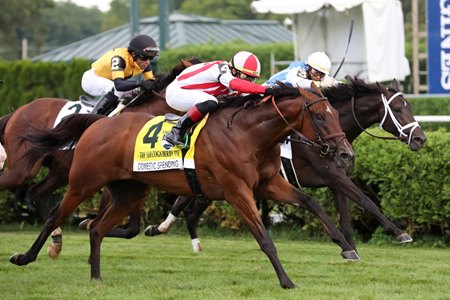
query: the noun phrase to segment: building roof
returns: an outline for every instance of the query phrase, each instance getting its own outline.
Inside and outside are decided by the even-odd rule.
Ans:
[[[175,12],[169,16],[169,39],[167,43],[167,48],[176,48],[182,46],[196,44],[210,44],[225,43],[238,40],[250,44],[279,43],[292,42],[292,33],[277,21],[271,20],[225,20],[179,13]],[[126,24],[84,39],[79,41],[47,52],[32,58],[33,61],[69,61],[75,58],[83,58],[94,61],[110,49],[127,46],[131,38],[130,33],[130,26]],[[140,20],[139,29],[139,34],[146,34],[159,41],[159,25],[158,16],[146,18]]]

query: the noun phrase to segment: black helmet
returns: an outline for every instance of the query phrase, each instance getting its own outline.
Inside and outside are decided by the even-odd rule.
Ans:
[[[137,55],[144,59],[156,57],[159,53],[159,48],[154,40],[150,36],[146,35],[138,35],[131,40],[128,47],[128,50],[130,53],[133,52]]]

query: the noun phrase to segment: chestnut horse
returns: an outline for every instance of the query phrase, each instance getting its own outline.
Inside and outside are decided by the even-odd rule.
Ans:
[[[28,180],[35,177],[42,166],[46,166],[49,170],[44,180],[33,185],[28,192],[30,202],[34,204],[39,215],[45,222],[50,210],[48,197],[59,188],[67,184],[69,171],[73,155],[73,150],[57,151],[45,157],[41,157],[31,162],[25,158],[26,151],[34,146],[31,142],[23,137],[28,133],[31,121],[34,128],[41,129],[53,128],[57,117],[63,106],[72,101],[58,98],[40,98],[18,108],[14,113],[5,116],[0,119],[0,139],[4,144],[8,158],[6,170],[0,176],[0,190],[8,190],[22,185]],[[155,93],[145,94],[125,108],[124,111],[131,112],[145,112],[155,115],[161,115],[168,112],[179,113],[168,106],[164,97],[157,93],[163,94],[168,84],[173,81],[178,74],[188,66],[201,62],[196,57],[188,60],[182,60],[178,65],[174,66],[172,70],[167,76],[161,75],[157,77]],[[78,110],[74,105],[74,113]]]
[[[411,106],[405,99],[397,81],[393,80],[391,87],[387,88],[379,84],[367,84],[361,80],[347,76],[348,84],[342,84],[324,91],[330,102],[339,113],[341,126],[349,141],[353,142],[364,130],[377,122],[386,131],[394,135],[396,139],[407,143],[412,152],[422,148],[427,138],[423,131],[415,120]],[[305,143],[296,143],[293,137],[292,150],[292,162],[300,186],[312,188],[329,187],[334,195],[334,200],[340,219],[341,230],[349,243],[356,250],[356,246],[353,237],[348,204],[348,197],[357,204],[375,217],[387,232],[391,234],[401,243],[411,242],[412,238],[385,217],[380,210],[351,180],[344,169],[336,167],[330,160],[322,159],[317,151],[312,151]],[[201,245],[198,238],[197,229],[199,218],[210,204],[181,196],[175,203],[171,211],[172,216],[158,226],[152,225],[147,228],[146,235],[154,236],[168,231],[171,224],[181,211],[184,211],[187,227],[191,236],[194,253],[201,251]]]
[[[243,106],[240,100],[250,99],[245,97],[228,101],[229,105],[211,114],[196,143],[195,170],[204,195],[210,199],[224,199],[230,203],[253,234],[261,249],[269,258],[283,288],[295,288],[294,284],[285,272],[271,238],[265,229],[255,204],[254,195],[266,199],[271,199],[305,208],[318,218],[333,241],[342,248],[341,256],[356,261],[359,257],[315,200],[288,183],[280,174],[280,143],[293,131],[303,135],[308,139],[321,141],[322,145],[331,148],[335,162],[344,167],[349,165],[353,158],[353,151],[340,128],[337,112],[315,87],[313,94],[301,89],[283,87],[279,89],[280,99],[272,99],[272,104],[259,98],[255,105],[246,105],[237,111],[236,105]],[[99,120],[96,115],[76,115],[71,118],[81,121],[73,127],[59,126],[46,132],[69,136],[72,130],[87,123],[88,119],[93,118],[93,125],[87,128],[77,143],[69,176],[69,188],[62,201],[51,213],[38,238],[27,252],[11,256],[10,262],[17,265],[25,265],[34,261],[51,232],[73,213],[77,206],[103,187],[108,186],[113,198],[106,210],[102,210],[90,226],[90,258],[92,279],[100,279],[100,249],[103,238],[111,227],[120,222],[133,209],[141,206],[150,186],[175,194],[193,196],[192,191],[182,170],[174,170],[147,172],[133,172],[134,145],[137,134],[152,116],[144,114],[124,113],[118,116]],[[40,156],[43,152],[60,148],[61,144],[53,145],[49,139],[45,148],[43,143],[28,153]]]

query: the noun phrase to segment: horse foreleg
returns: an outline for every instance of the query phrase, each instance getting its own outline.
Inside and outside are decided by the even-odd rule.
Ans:
[[[341,180],[337,186],[336,184],[336,190],[343,192],[355,202],[359,206],[365,210],[373,215],[376,219],[384,228],[385,232],[390,233],[401,243],[411,242],[412,238],[406,233],[400,229],[393,223],[386,218],[376,204],[368,197],[347,177],[343,178],[340,178]],[[337,198],[336,201],[340,201]]]
[[[91,265],[91,279],[96,280],[101,279],[100,270],[100,252],[102,240],[113,226],[119,224],[131,211],[142,212],[144,201],[147,194],[147,187],[145,184],[138,182],[128,182],[127,181],[111,183],[109,186],[111,194],[114,198],[99,214],[94,220],[91,225],[90,234],[90,248],[91,246],[89,261]]]
[[[344,236],[334,224],[330,218],[322,209],[315,199],[300,191],[290,184],[279,175],[275,176],[266,184],[259,186],[257,190],[258,195],[264,198],[269,199],[302,207],[309,211],[319,220],[329,236],[342,250],[341,254],[344,259],[358,261],[360,258],[351,245],[347,242]]]
[[[278,277],[280,284],[283,288],[295,288],[295,285],[288,276],[279,260],[276,248],[271,238],[264,227],[262,220],[255,204],[255,201],[253,195],[253,191],[248,187],[240,186],[234,186],[224,191],[226,200],[235,208],[241,219],[248,227],[258,243],[262,251],[266,254],[273,266]],[[228,187],[231,185],[223,185]]]
[[[190,203],[184,210],[184,214],[187,228],[191,237],[191,241],[194,253],[202,252],[202,247],[198,235],[197,230],[200,218],[203,213],[207,208],[210,204],[210,202],[203,202],[199,200],[194,198]]]
[[[353,238],[353,229],[351,224],[351,220],[349,210],[349,202],[347,197],[338,191],[332,190],[334,197],[334,201],[337,213],[339,217],[340,227],[343,234],[348,243],[356,250],[356,246],[355,242]]]

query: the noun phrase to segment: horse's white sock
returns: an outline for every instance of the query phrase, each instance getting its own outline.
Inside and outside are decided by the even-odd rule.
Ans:
[[[197,253],[202,252],[202,249],[199,238],[196,238],[191,240],[193,249],[194,252]]]
[[[170,228],[171,224],[176,220],[176,218],[173,214],[169,213],[169,214],[165,221],[164,221],[158,226],[158,230],[161,232],[167,232]]]

